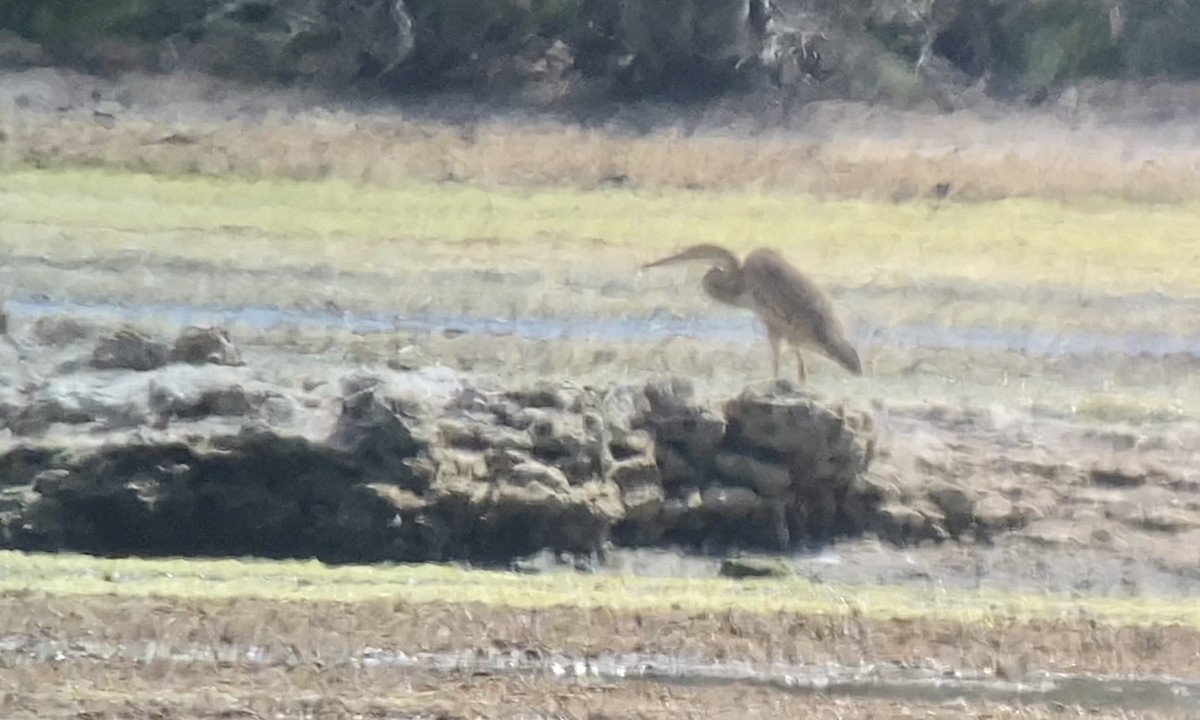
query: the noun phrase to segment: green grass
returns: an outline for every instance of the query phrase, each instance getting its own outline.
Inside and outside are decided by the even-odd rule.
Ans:
[[[486,248],[472,247],[472,259],[482,265],[500,261],[516,248],[537,246],[532,255],[545,258],[545,241],[559,243],[560,251],[579,258],[595,241],[634,248],[647,258],[692,242],[718,242],[741,251],[757,245],[774,246],[827,279],[849,282],[915,282],[943,278],[1021,283],[1041,282],[1093,291],[1200,290],[1200,277],[1193,271],[1200,261],[1200,204],[1153,206],[1111,201],[1066,205],[1029,198],[966,205],[817,199],[801,195],[673,190],[660,191],[547,189],[489,189],[458,184],[359,185],[337,180],[315,181],[172,178],[91,170],[16,171],[0,176],[0,247],[19,252],[69,253],[128,250],[247,263],[283,254],[292,262],[331,262],[343,270],[375,268],[406,241],[454,248],[469,240],[492,240]],[[31,228],[59,227],[66,239],[52,244]],[[87,249],[71,242],[73,236],[86,237]],[[189,233],[182,242],[175,232]]]
[[[1094,618],[1112,624],[1180,623],[1200,628],[1200,603],[1146,598],[1069,598],[1038,594],[926,590],[900,587],[818,584],[799,578],[736,580],[587,575],[564,572],[531,575],[464,569],[447,565],[355,566],[328,567],[314,561],[285,561],[101,559],[77,555],[26,554],[0,551],[0,593],[35,592],[61,596],[84,595],[147,596],[199,599],[259,598],[294,601],[358,602],[382,598],[413,602],[479,603],[522,608],[566,606],[618,609],[719,611],[727,609],[762,613],[785,612],[832,615],[856,610],[869,618],[935,618],[988,624],[1004,619]]]

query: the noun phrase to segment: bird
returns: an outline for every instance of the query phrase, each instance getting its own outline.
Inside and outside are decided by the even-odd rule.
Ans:
[[[843,325],[835,314],[831,302],[815,283],[774,250],[763,247],[751,251],[741,263],[731,251],[715,244],[697,244],[674,255],[644,264],[643,269],[689,261],[707,261],[713,266],[703,275],[702,285],[709,296],[722,303],[751,310],[766,327],[772,352],[774,378],[779,379],[781,345],[786,339],[797,357],[799,385],[806,385],[807,374],[801,347],[811,347],[833,360],[853,375],[862,375],[859,355],[847,338]]]

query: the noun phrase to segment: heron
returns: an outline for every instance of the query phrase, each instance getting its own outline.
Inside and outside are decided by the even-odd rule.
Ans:
[[[772,354],[774,378],[779,379],[781,344],[786,340],[794,352],[798,363],[798,376],[801,386],[806,384],[807,374],[801,347],[811,347],[833,360],[854,375],[862,375],[860,357],[848,340],[843,326],[835,314],[831,302],[812,280],[797,269],[778,253],[768,248],[754,249],[742,262],[729,250],[713,244],[698,244],[690,247],[677,254],[643,265],[648,268],[689,261],[707,261],[713,266],[703,275],[702,285],[709,296],[722,303],[751,310],[766,327]]]

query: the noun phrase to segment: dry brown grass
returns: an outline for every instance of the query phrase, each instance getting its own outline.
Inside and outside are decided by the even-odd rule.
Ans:
[[[1052,620],[999,620],[989,623],[917,618],[873,619],[857,613],[817,614],[782,612],[590,609],[566,606],[526,609],[475,603],[410,603],[389,598],[359,602],[303,602],[245,598],[218,600],[115,596],[48,596],[35,593],[0,596],[0,633],[9,638],[32,632],[45,640],[69,641],[90,635],[95,643],[124,649],[121,654],[141,658],[138,648],[154,642],[153,656],[167,658],[176,652],[202,657],[256,645],[270,658],[340,665],[366,648],[396,648],[408,653],[464,650],[481,654],[509,649],[560,650],[570,654],[634,653],[779,663],[835,663],[853,668],[861,663],[922,664],[931,658],[943,667],[964,671],[987,671],[1006,659],[1019,659],[1029,669],[1070,672],[1193,675],[1200,671],[1200,630],[1176,624],[1119,627],[1084,617]]]
[[[1198,633],[1174,627],[1116,628],[1079,621],[966,625],[936,621],[872,621],[861,618],[748,613],[628,612],[555,607],[538,610],[508,610],[476,605],[413,605],[387,600],[358,603],[302,603],[258,600],[190,601],[155,598],[51,597],[32,595],[0,596],[0,633],[18,649],[0,655],[0,712],[5,718],[90,717],[354,718],[373,717],[506,718],[536,716],[570,717],[709,718],[782,717],[874,718],[908,716],[931,718],[1126,718],[1140,715],[1119,705],[1084,698],[1072,704],[981,701],[970,697],[947,702],[856,696],[839,691],[804,693],[779,684],[757,685],[745,682],[680,684],[574,675],[572,666],[559,679],[549,672],[497,673],[473,670],[475,660],[518,656],[535,663],[560,650],[572,658],[592,658],[608,652],[669,653],[682,659],[800,663],[820,671],[823,662],[941,669],[950,679],[959,672],[1016,677],[1038,670],[1195,673]],[[463,666],[438,672],[418,667],[364,665],[354,659],[369,649],[403,652],[410,658],[421,652],[462,652]],[[1154,717],[1187,717],[1161,707]],[[244,654],[253,647],[265,653],[255,662]]]
[[[173,174],[238,175],[255,178],[332,179],[386,184],[450,180],[481,185],[550,186],[592,188],[614,184],[650,189],[673,188],[796,192],[827,196],[902,199],[931,195],[943,183],[956,198],[973,201],[1025,195],[1060,200],[1097,195],[1152,203],[1200,199],[1200,148],[1149,145],[1143,136],[1118,129],[1078,129],[1048,116],[987,120],[968,115],[944,117],[856,109],[868,118],[823,120],[787,139],[744,136],[686,135],[674,129],[637,137],[551,122],[519,126],[495,121],[470,128],[408,120],[398,113],[357,114],[311,110],[297,114],[273,113],[260,120],[165,123],[131,114],[102,125],[89,116],[0,115],[0,131],[8,137],[0,157],[2,166],[70,167],[84,165]]]
[[[580,719],[637,718],[641,720],[674,720],[678,718],[815,718],[821,720],[863,720],[912,716],[933,720],[958,720],[966,716],[998,720],[1047,720],[1053,718],[1087,718],[1091,720],[1144,717],[1122,708],[1086,707],[1056,703],[1024,706],[994,701],[936,702],[831,696],[823,693],[803,694],[778,688],[743,685],[666,685],[628,680],[618,683],[588,679],[564,681],[537,675],[490,676],[486,674],[406,672],[398,677],[394,668],[364,670],[342,667],[313,666],[257,668],[247,665],[216,667],[208,664],[180,667],[127,663],[70,662],[34,668],[21,667],[0,681],[0,710],[8,720],[56,718],[121,718],[125,720],[162,720],[166,718],[220,718],[254,720],[270,718],[317,718],[321,720],[357,720],[363,718],[437,718],[441,720],[542,717]],[[1186,718],[1186,713],[1155,712],[1155,718]]]

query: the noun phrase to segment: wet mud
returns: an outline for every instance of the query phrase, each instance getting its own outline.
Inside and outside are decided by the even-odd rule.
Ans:
[[[389,670],[402,676],[423,675],[448,678],[477,676],[549,679],[567,684],[580,682],[605,684],[650,683],[663,686],[725,688],[758,687],[802,698],[881,700],[918,704],[940,704],[962,699],[972,703],[1047,704],[1113,708],[1131,711],[1176,711],[1200,714],[1200,680],[1177,677],[1137,677],[1035,671],[1019,678],[997,678],[994,672],[974,673],[889,664],[846,667],[831,663],[786,665],[638,653],[616,654],[601,651],[582,655],[532,649],[484,652],[476,650],[418,652],[372,647],[353,654],[327,655],[325,661],[354,670]],[[253,668],[286,666],[297,661],[294,653],[272,651],[260,646],[224,644],[165,647],[154,641],[122,645],[76,640],[70,642],[32,641],[23,637],[0,637],[0,658],[11,664],[18,655],[23,663],[97,662],[145,665],[164,662],[172,665],[213,664]]]
[[[504,688],[530,712],[556,717],[555,694],[604,689],[584,705],[597,712],[625,707],[646,713],[665,712],[690,697],[713,697],[710,713],[739,697],[745,711],[841,708],[906,708],[966,712],[995,708],[1001,717],[1117,714],[1185,717],[1200,711],[1191,633],[1145,630],[1142,636],[1116,636],[1075,623],[1012,625],[994,629],[855,620],[845,622],[782,616],[756,621],[752,614],[692,615],[550,609],[533,611],[392,604],[307,606],[245,600],[222,603],[131,598],[121,610],[102,598],[43,598],[33,595],[21,607],[42,620],[36,633],[21,629],[13,615],[0,630],[0,656],[11,682],[30,679],[39,667],[56,667],[54,679],[10,687],[3,701],[9,711],[44,692],[43,700],[86,677],[103,684],[123,677],[158,678],[161,699],[185,697],[188,688],[215,681],[240,695],[208,697],[207,702],[253,704],[285,676],[295,683],[289,697],[349,701],[354,688],[370,688],[382,706],[415,695],[384,690],[384,685],[441,687],[488,682]],[[1093,658],[1070,670],[1067,656],[1055,661],[1052,649],[1077,646],[1077,634],[1088,644]],[[488,693],[473,686],[455,701],[461,710]],[[133,681],[128,687],[130,701],[149,701]],[[484,713],[517,716],[516,707],[492,707]],[[427,699],[404,710],[429,712],[435,706]],[[622,697],[637,697],[636,705],[623,706]],[[770,638],[785,627],[788,640]],[[75,700],[101,701],[85,692]],[[319,694],[309,683],[322,676]],[[659,688],[657,695],[641,695],[649,687]],[[612,640],[620,629],[629,640]],[[243,680],[229,685],[232,672]]]

